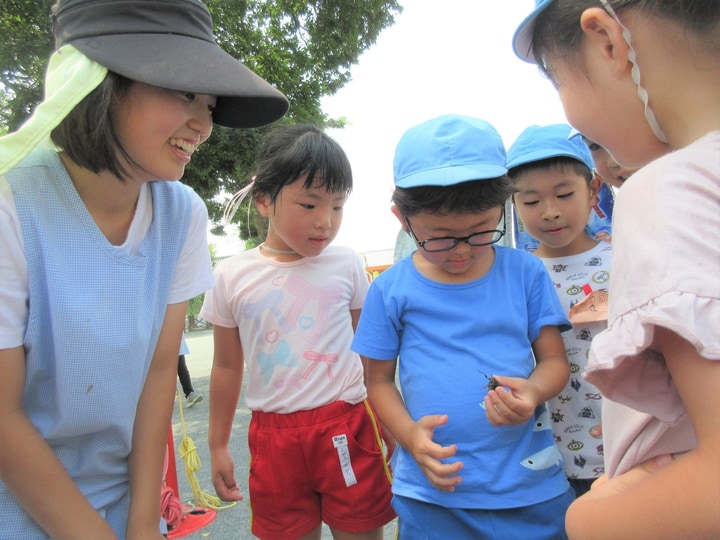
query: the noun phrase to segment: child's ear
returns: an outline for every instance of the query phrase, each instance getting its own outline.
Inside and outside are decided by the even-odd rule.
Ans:
[[[591,202],[594,204],[598,202],[599,192],[602,185],[604,181],[600,175],[596,173],[593,173],[593,177],[590,181],[589,186]]]
[[[616,74],[625,75],[629,74],[632,69],[632,64],[629,58],[629,47],[623,36],[623,29],[620,24],[601,7],[587,8],[581,16],[580,24],[591,52],[598,54],[597,58],[610,62],[610,67]]]
[[[270,208],[272,205],[270,198],[267,194],[259,194],[255,199],[255,203],[261,216],[264,217],[269,217],[270,213]]]
[[[403,230],[407,232],[407,224],[405,218],[395,204],[391,206],[391,211],[399,221],[401,225]]]

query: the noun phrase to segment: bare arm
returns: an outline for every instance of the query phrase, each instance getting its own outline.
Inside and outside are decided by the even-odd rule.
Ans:
[[[720,362],[703,359],[692,345],[671,331],[657,327],[655,341],[657,348],[662,354],[690,417],[697,437],[698,448],[682,456],[663,467],[641,467],[607,481],[574,502],[566,515],[566,527],[570,537],[586,540],[614,538],[619,539],[650,538],[658,540],[684,538],[720,538],[720,513],[717,508],[720,497],[720,393]]]
[[[569,364],[559,328],[555,326],[544,326],[532,346],[537,365],[528,379],[498,376],[494,376],[501,386],[494,390],[490,390],[485,399],[485,406],[488,419],[493,425],[510,425],[523,423],[530,419],[538,405],[557,395],[562,390],[569,379],[570,373]]]
[[[241,500],[242,497],[234,477],[234,463],[229,448],[229,443],[234,419],[243,381],[244,359],[238,328],[228,328],[214,325],[214,354],[210,384],[210,415],[208,439],[211,456],[212,481],[218,496],[225,501]]]
[[[351,316],[352,326],[354,333],[357,329],[357,327],[361,314],[362,309],[353,309],[355,310],[350,310]]]
[[[532,347],[536,362],[536,366],[528,380],[533,386],[536,406],[547,401],[561,392],[570,378],[570,367],[561,333],[557,326],[545,326],[541,330],[537,339],[533,342]]]
[[[58,539],[80,538],[115,539],[115,535],[107,523],[85,498],[47,443],[29,420],[23,406],[23,394],[25,379],[25,355],[23,347],[0,350],[0,364],[3,368],[3,390],[0,397],[0,477],[18,502],[49,536]]]
[[[130,488],[131,499],[128,519],[127,540],[145,538],[162,538],[159,531],[159,525],[161,513],[160,502],[160,493],[164,460],[174,401],[177,376],[178,354],[184,323],[187,301],[167,306],[162,328],[138,405],[133,431],[132,450],[129,460]]]
[[[453,491],[455,486],[462,480],[457,474],[463,466],[459,461],[449,464],[444,464],[439,460],[454,457],[458,448],[454,445],[444,447],[434,442],[432,438],[435,427],[445,424],[449,416],[440,414],[424,416],[416,422],[411,417],[395,384],[395,374],[397,361],[382,361],[364,358],[368,371],[368,396],[380,419],[401,446],[410,452],[431,483],[440,490]]]
[[[361,314],[362,309],[356,309],[354,310],[350,310],[351,317],[351,321],[353,332],[356,332],[358,324]],[[364,374],[364,382],[367,388],[367,380],[368,374],[367,359],[361,356],[361,360],[363,364]]]
[[[378,414],[378,419],[380,424],[381,436],[385,444],[386,450],[386,457],[389,458],[395,450],[396,446],[396,442],[389,429],[382,421]],[[356,331],[362,309],[358,309],[356,310],[351,310],[351,315],[353,331]],[[361,360],[363,365],[363,379],[366,389],[368,385],[368,365],[366,357],[361,356]]]

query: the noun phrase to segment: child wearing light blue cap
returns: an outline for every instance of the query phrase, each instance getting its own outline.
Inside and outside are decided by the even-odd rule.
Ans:
[[[408,129],[397,145],[394,162],[393,212],[418,246],[417,251],[386,270],[371,283],[352,347],[368,362],[368,395],[382,421],[399,443],[394,458],[393,506],[399,517],[399,538],[564,538],[563,516],[574,496],[564,475],[544,402],[559,393],[569,378],[569,368],[560,332],[569,326],[549,278],[540,261],[528,253],[496,245],[505,232],[504,204],[511,193],[504,146],[499,133],[486,121],[458,115],[444,115]],[[397,367],[402,395],[394,381]]]
[[[582,379],[592,338],[607,327],[607,295],[611,272],[611,244],[593,239],[587,232],[587,224],[602,180],[594,174],[591,152],[581,135],[566,124],[531,126],[524,130],[507,152],[508,174],[513,181],[515,191],[513,196],[514,208],[524,227],[539,243],[534,253],[544,264],[555,285],[555,290],[574,327],[562,333],[572,373],[569,381],[559,394],[548,401],[555,438],[564,460],[564,470],[577,496],[589,491],[591,483],[604,473],[603,445],[601,438],[601,401],[598,389]]]
[[[516,30],[512,46],[522,59],[537,63],[557,88],[569,123],[608,152],[624,167],[639,168],[618,192],[613,218],[613,279],[610,292],[608,328],[593,339],[584,377],[602,391],[606,479],[569,507],[565,524],[569,537],[586,540],[613,538],[720,538],[720,428],[720,331],[720,211],[720,9],[717,0],[535,0],[535,8]]]
[[[596,171],[592,150],[583,136],[567,124],[554,124],[545,126],[530,126],[518,138],[508,153],[508,170],[526,163],[539,162],[546,158],[558,158],[562,156],[573,159],[570,163],[581,166],[576,172],[591,182]],[[614,203],[614,196],[610,187],[599,180],[591,183],[595,193],[584,232],[595,240],[611,241],[611,222]],[[532,252],[539,248],[538,234],[531,234],[515,212],[514,216],[515,232],[514,240],[516,247]]]

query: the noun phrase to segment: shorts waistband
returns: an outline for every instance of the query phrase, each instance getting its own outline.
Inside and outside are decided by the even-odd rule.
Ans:
[[[259,411],[252,411],[252,421],[263,427],[274,428],[297,428],[317,425],[326,421],[341,417],[349,413],[356,407],[362,405],[362,402],[355,404],[342,401],[339,401],[314,409],[281,414]]]

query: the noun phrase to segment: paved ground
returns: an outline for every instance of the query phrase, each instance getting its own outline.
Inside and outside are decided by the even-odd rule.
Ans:
[[[207,443],[208,405],[209,393],[209,377],[212,363],[213,343],[211,330],[190,331],[185,336],[190,352],[186,359],[196,393],[202,394],[205,400],[188,409],[183,401],[183,411],[186,436],[193,441],[202,465],[201,469],[195,475],[202,491],[210,495],[215,495],[210,476],[210,461]],[[216,519],[205,527],[184,537],[190,540],[210,539],[221,540],[229,539],[242,540],[255,538],[250,532],[249,520],[250,516],[247,500],[243,500],[230,508],[218,510]],[[236,478],[241,488],[241,492],[247,497],[247,483],[249,458],[246,437],[250,415],[241,397],[236,413],[233,437],[231,441],[236,467]],[[184,439],[178,404],[173,415],[173,430],[179,495],[182,502],[186,503],[192,500],[193,492],[185,468],[185,463],[178,452]],[[396,529],[395,522],[391,522],[385,529],[385,540],[396,539]],[[326,526],[323,526],[323,540],[333,538]]]

